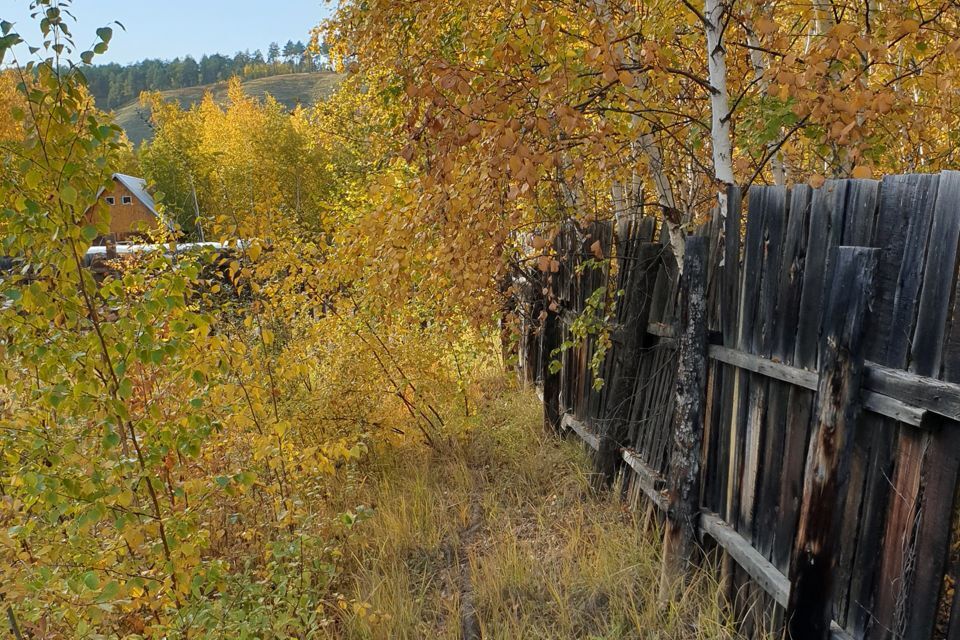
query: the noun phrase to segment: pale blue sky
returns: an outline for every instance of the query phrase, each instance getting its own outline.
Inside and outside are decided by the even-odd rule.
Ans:
[[[96,61],[126,63],[147,58],[171,59],[189,54],[197,58],[206,53],[232,54],[240,50],[265,50],[270,42],[277,41],[281,46],[288,40],[307,40],[310,29],[332,13],[334,5],[324,0],[74,0],[71,10],[79,21],[70,25],[80,50],[86,49],[95,41],[95,29],[116,20],[126,26],[126,32],[117,28],[108,52]],[[31,44],[41,41],[38,25],[30,20],[29,0],[0,0],[0,19],[17,23],[17,31]]]

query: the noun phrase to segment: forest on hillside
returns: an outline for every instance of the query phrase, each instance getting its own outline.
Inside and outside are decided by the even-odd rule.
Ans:
[[[203,55],[198,61],[191,56],[177,57],[171,60],[149,59],[123,65],[115,63],[91,65],[83,71],[90,90],[100,108],[113,109],[138,100],[142,92],[186,88],[211,84],[237,77],[245,80],[294,73],[303,73],[329,69],[326,46],[322,44],[311,50],[301,41],[288,40],[282,47],[276,42],[269,44],[265,55],[261,50],[238,52],[232,56],[220,54]]]
[[[709,226],[713,264],[738,265],[746,239],[743,291],[802,291],[798,264],[819,264],[821,281],[833,268],[825,253],[783,263],[783,280],[771,278],[781,255],[805,256],[808,236],[796,231],[815,211],[841,215],[848,203],[861,206],[884,175],[945,172],[960,167],[960,16],[956,0],[702,0],[464,0],[460,2],[342,0],[329,21],[289,27],[311,33],[310,41],[257,53],[101,66],[94,64],[120,34],[107,27],[75,36],[72,0],[29,0],[36,24],[0,25],[0,252],[0,609],[13,637],[34,639],[587,638],[734,640],[782,636],[786,576],[773,569],[754,576],[710,549],[674,601],[661,600],[659,530],[652,506],[633,513],[621,502],[622,486],[599,483],[581,446],[558,436],[559,410],[549,416],[516,374],[522,345],[539,344],[538,376],[556,383],[571,361],[591,373],[582,395],[598,406],[625,342],[657,357],[696,342],[674,324],[626,332],[622,319],[642,315],[618,278],[636,259],[612,234],[648,224],[651,237],[635,244],[662,267],[647,284],[660,296],[690,286],[682,271],[689,234]],[[899,304],[959,318],[954,260],[960,223],[944,203],[933,225],[883,229],[913,261],[884,273]],[[768,388],[790,399],[833,387],[849,392],[836,416],[859,404],[859,386],[841,384],[865,365],[817,378],[818,325],[812,328],[812,367],[768,380],[763,372],[787,368],[767,349],[758,367],[737,370],[733,405],[713,408],[764,424]],[[955,477],[917,465],[915,475],[893,469],[893,453],[869,447],[855,471],[912,488],[917,501],[889,500],[908,538],[928,526],[924,488],[937,480],[941,500],[955,499]],[[937,535],[943,567],[924,602],[939,610],[936,640],[957,637],[960,612],[960,511],[942,511]],[[338,73],[334,95],[296,108],[245,94],[241,79],[323,65]],[[139,231],[150,247],[99,246],[120,218],[105,197],[118,173],[144,177],[157,209]],[[146,94],[152,136],[134,148],[110,109],[149,90],[227,79],[227,97],[183,105]],[[898,442],[923,461],[952,423],[888,399],[885,409],[913,431]],[[888,629],[866,615],[870,639],[904,636],[913,580],[888,587]],[[737,341],[769,342],[772,301],[741,314]],[[925,212],[903,220],[933,220],[933,198],[905,177],[892,206]],[[623,442],[587,433],[612,462],[608,480],[629,469]],[[730,444],[733,468],[775,440],[758,437]],[[742,229],[731,212],[789,210],[798,211],[788,228],[773,213]],[[836,246],[849,230],[832,218],[810,225]],[[927,391],[919,372],[896,369],[881,379]],[[893,536],[906,575],[931,559],[915,557]],[[927,404],[953,397],[959,387],[937,379]],[[672,491],[663,477],[648,487],[664,501],[699,490]],[[769,500],[798,508],[800,489],[788,485]],[[733,505],[721,535],[754,515]],[[920,264],[946,295],[921,292]],[[869,589],[877,561],[871,547],[860,580]],[[741,538],[766,569],[771,554]],[[699,349],[722,333],[700,326]],[[663,383],[658,399],[691,390]],[[826,639],[833,612],[824,605],[821,638]],[[832,587],[807,583],[828,604]],[[782,456],[770,444],[769,467],[780,468]],[[788,461],[802,474],[803,455]]]

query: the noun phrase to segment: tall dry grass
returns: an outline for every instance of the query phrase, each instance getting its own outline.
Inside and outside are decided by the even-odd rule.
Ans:
[[[656,603],[660,564],[659,532],[641,526],[639,515],[626,508],[614,492],[597,496],[589,490],[586,458],[579,443],[542,434],[540,407],[532,392],[518,390],[505,380],[491,378],[482,392],[483,400],[475,416],[458,421],[453,437],[437,450],[414,445],[377,453],[373,471],[352,499],[364,501],[372,507],[372,516],[355,526],[362,528],[346,550],[344,604],[339,627],[329,630],[333,638],[460,638],[464,570],[469,572],[473,600],[483,638],[697,639],[736,638],[735,624],[720,604],[719,586],[708,569],[697,574],[679,601],[666,609]]]

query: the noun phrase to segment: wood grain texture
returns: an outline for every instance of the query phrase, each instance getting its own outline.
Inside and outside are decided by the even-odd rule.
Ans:
[[[807,460],[802,507],[789,577],[792,585],[787,611],[787,621],[790,637],[814,640],[829,637],[837,556],[837,538],[840,528],[852,433],[860,414],[859,388],[864,359],[863,336],[866,315],[872,291],[877,252],[871,249],[842,247],[836,253],[821,342],[820,377],[814,414],[815,420]]]

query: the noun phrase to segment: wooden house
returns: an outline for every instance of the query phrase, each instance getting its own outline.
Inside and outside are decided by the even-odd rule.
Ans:
[[[155,202],[147,190],[146,181],[141,178],[118,173],[113,175],[113,188],[101,191],[99,199],[110,208],[110,235],[98,238],[96,244],[136,241],[146,238],[150,232],[165,226],[170,227],[156,209]]]

